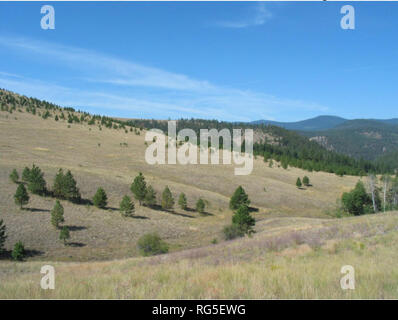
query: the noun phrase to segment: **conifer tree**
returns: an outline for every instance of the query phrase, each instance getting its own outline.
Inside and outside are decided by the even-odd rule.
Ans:
[[[255,219],[250,215],[248,206],[242,205],[241,205],[234,214],[232,218],[232,223],[238,226],[242,232],[247,234],[251,234],[253,231],[252,227],[255,225]]]
[[[125,195],[122,200],[120,204],[120,211],[123,217],[133,216],[132,215],[135,209],[134,204],[129,196]]]
[[[99,187],[101,188],[98,188],[96,193],[93,198],[93,203],[96,207],[101,208],[105,208],[107,204],[107,196],[103,188]]]
[[[140,172],[138,176],[136,176],[130,188],[136,200],[137,199],[138,200],[140,205],[145,198],[146,193],[147,189],[145,179],[142,173]]]
[[[241,205],[249,206],[250,205],[250,201],[244,189],[240,186],[235,190],[235,191],[230,200],[230,205],[229,203],[230,209],[234,210],[238,209]]]
[[[30,169],[27,167],[25,167],[22,173],[22,180],[26,182],[30,181],[29,180],[30,173]]]
[[[44,194],[46,191],[46,183],[44,179],[44,174],[39,167],[38,167],[33,164],[33,166],[30,170],[28,182],[28,190],[34,194]]]
[[[65,246],[67,244],[66,241],[67,240],[70,238],[70,233],[68,227],[65,226],[61,229],[59,239],[63,241]]]
[[[309,186],[310,182],[309,178],[306,176],[304,176],[302,181],[305,186]]]
[[[51,212],[51,221],[52,225],[56,228],[58,228],[60,223],[64,222],[64,209],[59,200],[56,200],[56,202]]]
[[[162,194],[162,200],[161,205],[163,209],[168,210],[172,208],[174,204],[174,200],[171,192],[167,185]]]
[[[181,209],[186,210],[187,208],[187,199],[185,194],[183,193],[182,192],[179,196],[178,203]]]
[[[144,200],[144,204],[149,207],[156,205],[156,193],[154,189],[149,185],[147,188]]]
[[[13,260],[18,261],[22,261],[25,256],[25,249],[23,244],[21,241],[17,241],[19,242],[15,243],[14,248],[11,254]]]
[[[302,187],[302,183],[300,178],[297,178],[296,184],[297,188],[301,189],[300,188]]]
[[[197,212],[201,213],[200,214],[204,213],[205,209],[205,203],[203,199],[201,198],[199,198],[196,204],[196,208]]]
[[[29,196],[24,185],[22,183],[18,185],[16,192],[14,196],[15,203],[18,205],[20,205],[21,210],[22,208],[22,206],[28,203],[29,199]]]
[[[19,179],[19,177],[18,173],[16,169],[13,169],[13,170],[10,175],[9,177],[12,182],[17,183]]]

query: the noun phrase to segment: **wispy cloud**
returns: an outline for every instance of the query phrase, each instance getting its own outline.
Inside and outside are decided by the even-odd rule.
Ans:
[[[242,19],[233,20],[227,21],[219,21],[215,23],[218,26],[226,28],[245,28],[253,26],[258,26],[262,25],[267,21],[272,18],[272,13],[268,10],[263,2],[259,2],[253,9],[254,13],[250,17]]]
[[[0,45],[24,55],[24,59],[29,63],[29,59],[37,58],[57,70],[61,75],[68,74],[73,74],[74,82],[70,83],[52,79],[43,79],[42,74],[38,74],[35,79],[27,78],[5,72],[0,72],[0,86],[28,95],[52,101],[61,105],[84,108],[90,107],[89,111],[98,110],[105,114],[133,117],[173,118],[188,117],[212,118],[235,121],[246,121],[264,118],[274,118],[283,112],[293,111],[299,109],[305,111],[327,111],[327,107],[317,103],[275,96],[250,90],[244,90],[217,85],[207,81],[194,79],[188,76],[150,67],[88,50],[44,42],[39,42],[28,39],[13,39],[0,36]]]

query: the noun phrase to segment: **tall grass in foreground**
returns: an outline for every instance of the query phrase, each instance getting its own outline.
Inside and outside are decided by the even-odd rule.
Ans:
[[[272,251],[253,257],[247,261],[217,260],[216,256],[186,258],[181,260],[167,260],[162,257],[131,259],[122,261],[82,263],[55,263],[56,273],[56,290],[40,290],[40,267],[46,263],[36,262],[19,263],[5,262],[0,263],[0,298],[115,298],[128,299],[165,298],[180,299],[184,298],[215,299],[227,298],[238,299],[259,299],[300,298],[317,299],[374,298],[379,299],[398,298],[398,255],[392,254],[398,250],[398,232],[393,232],[359,241],[351,239],[342,241],[329,248],[322,248],[310,251],[302,255],[289,256],[277,251]],[[356,273],[356,290],[341,290],[340,285],[341,274],[340,270],[343,265],[353,265]]]

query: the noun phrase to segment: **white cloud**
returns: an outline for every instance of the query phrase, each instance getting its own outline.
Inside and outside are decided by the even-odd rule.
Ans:
[[[221,27],[228,28],[245,28],[253,26],[258,26],[262,25],[267,21],[272,18],[272,13],[266,8],[264,2],[259,2],[254,9],[254,13],[251,17],[239,20],[233,21],[220,21],[216,23],[216,25]]]
[[[263,118],[275,118],[283,112],[296,111],[326,111],[327,107],[316,103],[284,98],[248,90],[243,90],[216,85],[206,81],[194,79],[188,76],[146,66],[87,50],[48,43],[33,41],[29,39],[13,39],[0,37],[0,46],[5,46],[20,53],[27,53],[25,58],[27,62],[35,56],[61,73],[73,74],[75,81],[67,87],[63,81],[61,86],[55,84],[54,79],[43,80],[43,74],[38,74],[35,79],[30,79],[0,71],[0,85],[16,92],[51,101],[64,106],[89,107],[103,110],[103,114],[116,115],[118,111],[125,116],[136,117],[174,118],[187,117],[213,118],[222,120],[241,121],[257,120]]]

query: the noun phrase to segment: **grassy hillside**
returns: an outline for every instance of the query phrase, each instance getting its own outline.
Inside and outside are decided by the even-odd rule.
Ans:
[[[398,272],[394,267],[398,262],[397,254],[393,254],[398,248],[398,213],[392,213],[358,217],[335,221],[309,220],[305,222],[285,224],[276,219],[262,223],[259,231],[254,237],[150,258],[135,258],[116,261],[81,263],[51,263],[56,269],[56,290],[41,290],[39,286],[41,262],[20,263],[6,262],[0,264],[0,298],[133,298],[210,299],[229,298],[233,299],[248,298],[262,298],[351,299],[398,299]],[[355,290],[344,290],[340,289],[341,269],[345,264],[355,267]]]
[[[221,228],[230,222],[232,212],[228,208],[229,199],[236,187],[241,184],[248,193],[254,207],[259,209],[254,214],[258,220],[280,217],[298,216],[303,217],[327,217],[324,212],[326,208],[333,207],[341,194],[353,187],[359,178],[350,176],[342,177],[320,172],[309,173],[295,168],[283,169],[276,164],[271,168],[260,158],[254,161],[254,172],[248,176],[234,176],[234,165],[148,165],[145,161],[144,130],[139,136],[129,131],[93,127],[86,124],[68,124],[66,120],[57,122],[52,118],[45,120],[27,113],[12,113],[0,112],[1,155],[0,164],[0,218],[4,219],[9,231],[6,247],[11,249],[13,243],[21,239],[29,249],[41,251],[33,259],[45,259],[49,257],[59,260],[83,260],[117,258],[137,255],[135,243],[139,236],[149,231],[158,231],[162,237],[172,244],[173,250],[188,248],[209,244],[213,238],[221,239]],[[33,162],[44,171],[47,184],[51,187],[58,168],[71,169],[84,199],[91,199],[98,187],[102,186],[108,194],[109,203],[107,211],[90,206],[73,204],[67,201],[60,201],[65,209],[66,224],[72,227],[71,237],[76,246],[66,247],[58,240],[58,234],[50,223],[50,211],[54,205],[55,199],[32,195],[26,210],[21,211],[14,203],[13,196],[17,186],[7,178],[14,167],[20,174],[25,166],[31,166]],[[176,207],[173,213],[141,207],[136,203],[136,218],[123,219],[117,209],[124,194],[131,194],[129,187],[137,173],[142,171],[148,181],[157,191],[158,203],[163,189],[167,184],[176,199],[180,192],[186,192],[189,207],[193,207],[200,196],[209,201],[208,215],[202,216],[192,211],[182,211]],[[308,175],[313,186],[300,191],[295,185],[296,179]]]
[[[395,269],[398,238],[397,229],[398,213],[380,214],[341,219],[330,219],[325,210],[333,208],[343,192],[352,189],[360,178],[320,172],[310,172],[290,167],[284,170],[278,162],[271,167],[260,157],[254,160],[254,170],[250,176],[234,176],[235,165],[148,165],[145,161],[145,129],[111,124],[91,125],[86,121],[68,121],[68,117],[61,119],[62,110],[52,108],[47,117],[40,109],[41,115],[35,115],[16,104],[13,112],[0,110],[0,219],[4,219],[8,236],[5,247],[8,252],[0,258],[0,298],[396,298],[398,279]],[[71,234],[70,245],[66,246],[59,239],[59,233],[50,223],[50,212],[55,202],[55,198],[32,195],[24,211],[15,206],[13,196],[17,187],[8,177],[14,167],[20,175],[24,167],[34,164],[41,168],[50,190],[58,168],[71,169],[84,200],[91,200],[98,187],[103,187],[109,196],[107,209],[99,209],[89,204],[76,204],[62,200],[65,211],[65,225],[69,227]],[[169,186],[175,198],[183,191],[187,196],[190,210],[184,211],[175,206],[174,210],[168,211],[140,206],[136,200],[135,217],[123,218],[118,210],[120,201],[125,194],[131,195],[129,188],[133,179],[140,171],[156,191],[158,203],[164,186]],[[256,223],[254,237],[228,241],[223,241],[222,228],[231,222],[232,213],[228,207],[230,197],[238,185],[243,186],[250,198]],[[139,257],[136,244],[139,237],[155,230],[170,246],[170,254],[147,258]],[[355,266],[357,274],[357,290],[348,292],[339,289],[340,267],[347,264]],[[49,292],[40,289],[40,269],[45,263],[56,267],[56,290]],[[10,262],[9,252],[19,239],[23,242],[28,253],[27,262]],[[209,202],[205,214],[201,215],[192,209],[200,196]],[[312,186],[301,189],[296,188],[296,179],[305,175],[310,178]],[[75,113],[77,119],[85,113]]]

